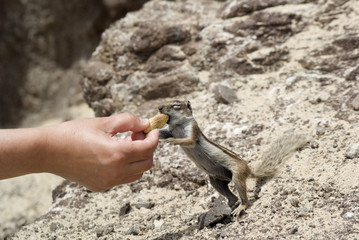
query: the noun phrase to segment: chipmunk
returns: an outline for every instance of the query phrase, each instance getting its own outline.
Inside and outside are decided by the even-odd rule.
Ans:
[[[203,134],[194,118],[193,118],[191,105],[189,101],[178,101],[178,100],[166,105],[160,106],[158,111],[169,116],[169,120],[167,121],[167,125],[159,130],[160,139],[164,139],[168,142],[180,145],[189,158],[201,169],[208,174],[211,185],[221,194],[228,199],[228,205],[232,210],[232,214],[238,217],[248,206],[249,202],[247,192],[246,179],[250,177],[260,180],[272,177],[276,174],[286,158],[295,150],[307,143],[307,139],[304,135],[286,134],[274,141],[269,150],[264,152],[262,160],[256,169],[251,169],[245,160],[235,153],[211,141]],[[239,194],[240,200],[232,193],[228,186],[232,180]]]

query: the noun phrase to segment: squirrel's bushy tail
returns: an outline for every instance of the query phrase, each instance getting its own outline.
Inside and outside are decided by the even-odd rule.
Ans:
[[[254,167],[252,171],[253,177],[261,179],[262,178],[269,178],[275,176],[287,160],[295,150],[304,146],[308,141],[309,137],[303,134],[293,134],[287,133],[289,134],[284,134],[273,142],[269,147],[263,154],[262,158],[258,165]]]

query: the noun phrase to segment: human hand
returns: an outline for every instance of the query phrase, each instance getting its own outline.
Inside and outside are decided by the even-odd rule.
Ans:
[[[141,132],[149,125],[148,120],[140,119],[129,113],[124,113],[109,117],[75,120],[66,122],[53,126],[41,128],[47,135],[46,143],[44,144],[46,153],[40,163],[43,171],[53,173],[83,185],[93,191],[103,191],[117,185],[132,182],[142,177],[144,171],[148,170],[152,167],[153,159],[153,153],[158,143],[158,131],[154,130],[145,135]],[[118,139],[114,134],[131,131],[132,135],[124,139]]]

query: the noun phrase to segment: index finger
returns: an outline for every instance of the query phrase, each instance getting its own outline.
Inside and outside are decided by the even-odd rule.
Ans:
[[[106,132],[108,132],[112,134],[115,134],[119,132],[125,132],[129,131],[138,132],[142,131],[147,127],[149,123],[147,119],[145,119],[139,118],[130,113],[125,112],[127,113],[123,113],[115,115],[105,118],[105,123],[104,125],[106,129]]]

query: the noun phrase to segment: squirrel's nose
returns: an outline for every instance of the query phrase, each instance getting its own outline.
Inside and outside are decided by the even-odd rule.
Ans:
[[[164,107],[163,106],[159,106],[161,107],[158,107],[158,110],[161,112],[162,111]]]

